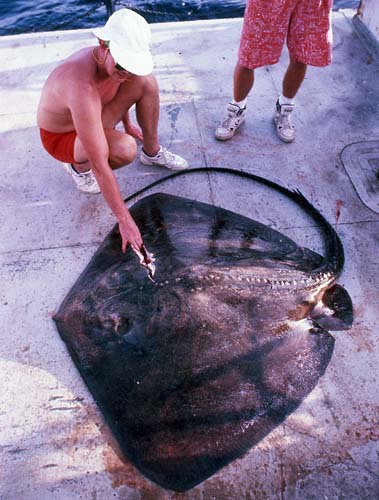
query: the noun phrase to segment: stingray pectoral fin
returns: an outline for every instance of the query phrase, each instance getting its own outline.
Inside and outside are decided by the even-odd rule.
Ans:
[[[312,319],[325,329],[332,330],[344,330],[350,328],[353,323],[353,308],[351,299],[348,293],[341,285],[335,284],[324,293],[320,301],[313,310],[311,315]]]

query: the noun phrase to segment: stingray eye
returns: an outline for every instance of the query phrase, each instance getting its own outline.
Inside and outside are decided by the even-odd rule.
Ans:
[[[117,330],[116,330],[119,335],[123,336],[127,334],[130,330],[131,329],[133,324],[131,320],[128,318],[122,318],[122,320],[118,325]]]
[[[126,335],[130,330],[132,327],[133,323],[131,319],[127,317],[117,315],[117,316],[112,318],[113,322],[113,327],[115,331],[116,334],[122,336]]]
[[[132,326],[133,322],[129,317],[125,317],[118,313],[113,312],[113,313],[104,318],[102,322],[102,328],[107,331],[115,333],[118,336],[122,336],[128,333]]]

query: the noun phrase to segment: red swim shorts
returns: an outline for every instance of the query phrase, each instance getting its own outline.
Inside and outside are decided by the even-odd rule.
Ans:
[[[74,154],[74,145],[77,135],[76,131],[73,131],[65,133],[56,133],[44,130],[45,129],[40,128],[40,135],[42,143],[47,152],[56,159],[63,162],[68,163],[75,163]]]
[[[244,20],[238,57],[240,65],[252,69],[278,62],[286,37],[290,56],[294,59],[308,65],[323,66],[330,64],[332,55],[332,36],[331,15],[333,0],[248,0],[244,16]]]

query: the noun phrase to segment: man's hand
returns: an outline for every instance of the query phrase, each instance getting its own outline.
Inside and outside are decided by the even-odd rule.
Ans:
[[[143,243],[143,241],[139,230],[132,217],[128,217],[127,221],[119,222],[119,230],[121,235],[122,241],[122,252],[125,253],[128,244],[130,244],[133,250],[139,251]]]
[[[124,126],[125,132],[134,138],[143,141],[143,135],[141,129],[137,126],[131,123],[129,119],[125,120],[123,120],[123,124]]]

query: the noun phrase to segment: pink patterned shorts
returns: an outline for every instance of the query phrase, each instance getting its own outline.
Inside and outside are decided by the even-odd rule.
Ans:
[[[290,57],[307,65],[322,66],[330,65],[332,54],[332,36],[331,15],[333,0],[247,0],[238,57],[240,65],[252,69],[278,62],[286,37]]]

